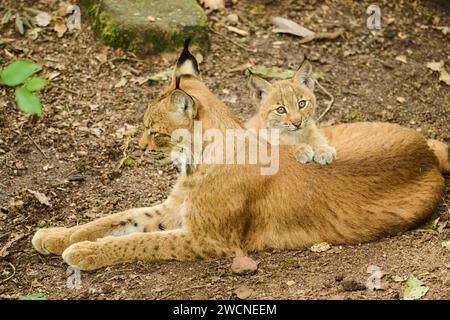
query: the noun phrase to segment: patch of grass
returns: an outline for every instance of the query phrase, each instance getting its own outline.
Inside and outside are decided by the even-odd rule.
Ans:
[[[294,259],[289,259],[289,258],[280,262],[280,267],[283,268],[296,268],[300,265],[298,265],[298,260]]]
[[[131,168],[136,166],[137,162],[133,159],[128,157],[124,159],[122,163],[122,166],[125,167]]]
[[[87,161],[80,161],[75,164],[75,168],[79,173],[83,173],[87,171],[91,167],[91,163]]]
[[[360,111],[354,111],[349,115],[345,116],[345,118],[344,120],[348,122],[355,121],[360,121],[362,115]]]

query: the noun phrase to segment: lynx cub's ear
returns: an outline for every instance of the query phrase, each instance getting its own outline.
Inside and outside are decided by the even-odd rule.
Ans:
[[[293,79],[294,82],[296,82],[302,86],[312,91],[314,90],[314,81],[312,77],[312,66],[309,61],[305,58],[300,67],[297,71]]]
[[[176,89],[171,93],[171,97],[170,102],[173,110],[176,111],[180,112],[183,114],[188,116],[188,118],[194,118],[196,115],[196,109],[195,104],[193,98],[188,95],[188,94],[181,90]]]
[[[249,79],[248,83],[249,87],[251,90],[258,103],[262,101],[266,98],[272,87],[272,85],[267,81],[258,76],[252,74]]]

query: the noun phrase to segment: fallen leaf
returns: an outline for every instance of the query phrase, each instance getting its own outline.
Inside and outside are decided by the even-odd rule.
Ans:
[[[52,72],[48,77],[47,76],[48,80],[52,80],[59,76],[61,73],[56,71],[54,72]]]
[[[440,70],[440,74],[439,81],[441,81],[447,84],[448,85],[450,85],[450,76],[448,72],[443,68]]]
[[[60,38],[63,37],[67,30],[67,27],[63,20],[60,18],[56,19],[55,20],[54,30],[57,32],[57,36]]]
[[[302,37],[312,36],[316,33],[302,26],[291,20],[280,17],[275,17],[273,18],[272,19],[272,23],[276,25],[278,27],[272,30],[272,31],[276,33],[286,33]]]
[[[41,27],[45,27],[49,25],[51,21],[52,17],[49,13],[45,12],[40,12],[40,13],[36,15],[34,19],[35,19],[36,24]]]
[[[444,26],[441,27],[439,26],[435,27],[432,28],[439,30],[445,35],[450,35],[450,27]]]
[[[395,60],[399,61],[403,63],[407,63],[407,59],[405,55],[400,55],[396,57]]]
[[[38,38],[39,34],[43,29],[41,28],[36,28],[32,29],[28,34],[28,37],[32,40],[36,40]]]
[[[426,65],[428,68],[434,71],[438,71],[439,73],[440,69],[444,66],[444,61],[434,62],[434,61],[432,62],[428,62]]]
[[[35,196],[35,197],[40,203],[45,205],[51,207],[50,201],[48,197],[44,194],[37,191],[35,191],[28,189],[28,192],[33,195]]]
[[[318,252],[316,253],[323,252],[324,252],[330,249],[331,247],[331,245],[325,242],[323,242],[314,245],[310,247],[310,250],[313,252]]]
[[[101,53],[94,56],[100,63],[106,63],[107,61],[107,54],[103,53]]]
[[[124,87],[127,83],[127,79],[125,78],[121,78],[121,80],[117,83],[116,83],[114,87],[117,88],[119,88]]]
[[[256,272],[258,265],[254,260],[247,256],[242,256],[244,257],[235,257],[232,264],[231,269],[234,274],[242,275],[249,274]]]
[[[413,275],[410,275],[406,283],[406,287],[405,288],[403,298],[405,300],[417,300],[421,298],[428,292],[429,288],[426,286],[418,279]]]
[[[23,35],[25,31],[24,29],[24,25],[23,21],[18,13],[17,15],[16,13],[15,23],[15,27],[17,32],[18,32],[22,35]]]
[[[407,280],[407,276],[393,276],[392,279],[395,282],[403,282]]]
[[[13,235],[9,241],[0,249],[0,258],[4,258],[9,254],[8,250],[12,245],[14,243],[19,240],[25,236],[25,234],[13,234]]]
[[[253,292],[252,290],[245,286],[240,286],[234,292],[239,299],[244,300],[250,298]]]
[[[402,103],[403,103],[407,100],[403,97],[398,97],[396,98],[397,102]]]
[[[445,70],[443,61],[435,62],[434,61],[432,62],[427,63],[427,67],[432,70],[435,71],[439,72],[439,81],[441,81],[447,84],[448,85],[450,85],[450,77],[449,73]]]
[[[7,23],[11,20],[12,16],[12,12],[11,9],[8,9],[2,18],[1,23],[2,25]]]

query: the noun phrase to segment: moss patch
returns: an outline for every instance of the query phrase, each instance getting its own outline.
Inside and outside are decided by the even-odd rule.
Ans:
[[[191,37],[194,44],[204,51],[208,49],[209,45],[208,37],[209,31],[206,15],[195,0],[172,1],[162,0],[82,0],[81,2],[90,19],[93,30],[98,33],[103,43],[116,48],[122,48],[129,51],[134,51],[140,55],[157,54],[161,52],[177,50],[182,44],[186,38]]]

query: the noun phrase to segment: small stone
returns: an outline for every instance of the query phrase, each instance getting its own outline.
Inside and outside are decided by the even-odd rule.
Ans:
[[[253,292],[252,290],[245,286],[239,286],[234,292],[239,299],[244,300],[250,298]]]
[[[342,281],[342,287],[344,291],[357,291],[364,290],[366,289],[366,285],[359,282],[355,280],[351,279],[347,280]]]
[[[227,16],[227,21],[232,25],[237,25],[239,21],[239,18],[237,14],[231,14]]]
[[[310,247],[310,250],[313,252],[317,252],[317,253],[326,251],[330,249],[331,247],[331,245],[325,242],[323,242],[314,245]]]
[[[291,286],[295,285],[296,282],[291,280],[289,281],[287,281],[286,284],[287,286]]]
[[[245,256],[241,257],[235,257],[232,264],[231,269],[234,274],[241,275],[251,274],[256,272],[258,265],[254,260],[249,257]]]

